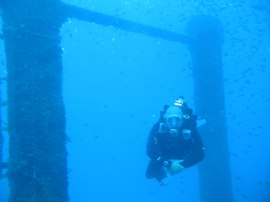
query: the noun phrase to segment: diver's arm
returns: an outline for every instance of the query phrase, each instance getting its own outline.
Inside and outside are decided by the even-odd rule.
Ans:
[[[154,125],[151,130],[150,133],[147,144],[147,156],[154,162],[162,166],[169,167],[171,163],[170,161],[167,161],[167,159],[165,159],[159,149],[158,142],[157,131],[159,130],[160,124],[159,122],[155,124]]]
[[[147,156],[153,160],[157,159],[159,156],[159,154],[157,142],[156,131],[158,130],[159,124],[160,123],[155,123],[150,132],[147,144]]]

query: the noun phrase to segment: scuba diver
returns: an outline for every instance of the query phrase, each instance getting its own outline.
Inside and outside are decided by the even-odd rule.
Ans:
[[[170,175],[174,175],[181,172],[185,169],[190,167],[200,162],[204,157],[204,149],[201,137],[197,129],[197,117],[184,101],[183,97],[179,97],[172,106],[164,105],[164,111],[161,111],[160,118],[158,122],[154,124],[150,132],[147,144],[147,154],[150,159],[146,172],[146,177],[150,179],[154,178],[162,184],[162,180]]]

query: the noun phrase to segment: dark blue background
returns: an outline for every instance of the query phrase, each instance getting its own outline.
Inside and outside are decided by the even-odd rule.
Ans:
[[[169,104],[180,94],[184,95],[191,106],[193,105],[193,86],[191,70],[192,63],[188,48],[182,44],[139,34],[130,33],[110,27],[69,19],[63,26],[61,30],[63,54],[63,93],[66,110],[69,159],[70,198],[72,202],[107,202],[111,201],[124,202],[135,202],[140,201],[155,202],[171,200],[193,202],[199,202],[199,193],[197,167],[193,167],[170,179],[167,186],[161,187],[153,180],[148,180],[143,176],[148,160],[145,154],[145,146],[149,130],[158,117],[163,104]],[[269,122],[270,92],[269,87],[270,69],[270,23],[269,18],[270,6],[267,0],[210,0],[206,1],[198,0],[189,1],[183,0],[164,0],[160,1],[150,0],[139,1],[135,0],[126,1],[120,0],[65,0],[64,2],[95,11],[104,13],[163,29],[184,34],[186,26],[191,17],[198,14],[207,14],[217,17],[223,24],[225,32],[225,40],[223,48],[224,79],[230,154],[235,201],[266,202],[270,194],[269,155],[270,151]],[[5,202],[8,191],[6,181],[0,180],[0,200]],[[1,43],[1,77],[6,75],[2,40]],[[7,119],[4,110],[2,118]],[[4,84],[1,91],[5,91]]]

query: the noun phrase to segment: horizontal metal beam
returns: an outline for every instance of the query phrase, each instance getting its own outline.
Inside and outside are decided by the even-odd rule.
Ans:
[[[144,25],[139,23],[127,20],[112,16],[85,9],[70,5],[64,4],[62,4],[62,8],[64,12],[65,17],[70,18],[74,18],[78,20],[86,21],[91,22],[105,26],[112,26],[116,28],[130,32],[147,35],[147,36],[165,39],[168,40],[183,43],[189,43],[191,40],[191,38],[182,34],[165,30],[151,26]],[[0,34],[0,39],[4,39],[3,34]]]
[[[112,26],[116,28],[131,32],[142,34],[153,37],[166,39],[167,40],[174,41],[182,43],[188,43],[190,40],[190,38],[184,35],[177,33],[157,28],[150,26],[145,25],[131,21],[112,16],[92,11],[74,6],[68,5],[65,4],[63,7],[66,17],[74,18],[79,20],[91,22],[105,26]]]

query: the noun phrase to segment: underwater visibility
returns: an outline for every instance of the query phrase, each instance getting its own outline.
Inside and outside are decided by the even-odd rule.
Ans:
[[[131,0],[1,0],[0,5],[0,125],[0,202],[153,202],[174,201],[197,202],[270,202],[269,145],[270,91],[269,87],[270,69],[270,2],[266,0],[195,0],[189,1],[181,0],[145,1]]]

